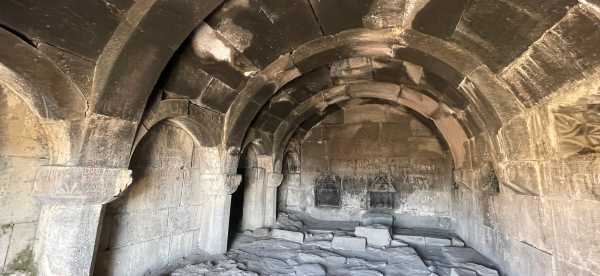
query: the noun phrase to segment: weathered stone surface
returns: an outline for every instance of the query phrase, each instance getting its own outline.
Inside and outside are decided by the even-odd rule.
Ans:
[[[450,239],[444,238],[426,237],[425,238],[425,244],[428,246],[450,246],[452,245],[452,241]]]
[[[367,244],[371,246],[380,247],[389,246],[391,241],[390,228],[386,226],[371,225],[373,226],[359,226],[355,228],[354,234],[359,237],[365,237],[367,240]]]
[[[286,240],[298,243],[303,243],[304,241],[304,233],[300,232],[289,231],[280,229],[274,229],[271,231],[271,235],[273,238]]]
[[[317,264],[304,264],[298,266],[294,268],[296,273],[295,275],[304,276],[322,276],[326,275],[326,272],[321,265]]]
[[[366,240],[365,238],[355,237],[350,237],[334,236],[333,240],[332,241],[332,247],[337,249],[346,250],[364,251],[366,247]]]
[[[323,272],[307,267],[303,273],[342,275],[394,275],[401,268],[412,276],[439,274],[576,275],[595,275],[599,270],[596,206],[600,198],[598,172],[598,101],[600,1],[596,0],[501,0],[424,0],[311,1],[241,0],[224,1],[107,0],[91,3],[63,0],[53,4],[8,0],[0,8],[0,88],[0,275],[36,271],[42,275],[129,275],[160,274],[197,253],[225,253],[232,219],[244,197],[243,219],[256,218],[256,226],[273,225],[277,208],[302,211],[318,219],[303,222],[291,214],[280,219],[281,228],[305,231],[312,224],[324,223],[327,233],[311,234],[306,245],[279,240],[273,243],[295,252],[263,250],[269,239],[253,244],[251,251],[232,250],[244,263],[217,262],[198,269],[270,269],[287,275],[311,261],[322,266]],[[374,241],[349,236],[363,214],[384,213],[391,217],[363,220],[363,228],[380,222],[405,234],[405,228],[439,228],[452,231],[492,260],[485,260],[452,236],[434,232],[418,236],[402,235],[380,247],[354,251],[352,258],[337,256],[341,239],[349,239],[362,248]],[[257,147],[262,177],[239,175],[240,154],[250,147]],[[245,197],[235,193],[243,177],[259,184]],[[428,272],[411,246],[423,248],[428,264],[441,269]],[[317,185],[322,175],[334,175],[335,185]],[[292,257],[300,250],[311,250],[300,258]],[[134,170],[132,188],[126,167]],[[499,273],[486,268],[496,261]],[[97,271],[90,271],[97,254]],[[453,266],[441,268],[442,261]]]
[[[108,168],[65,167],[51,166],[40,167],[37,174],[34,192],[42,202],[54,204],[58,203],[67,204],[101,204],[109,202],[115,198],[131,184],[131,173],[129,170]]]
[[[530,106],[539,102],[549,96],[557,89],[571,80],[584,78],[586,71],[598,65],[600,61],[597,51],[589,46],[599,42],[600,36],[597,31],[599,24],[596,16],[584,9],[575,6],[564,18],[551,28],[552,31],[546,33],[524,53],[521,57],[517,59],[502,72],[502,78],[507,81],[512,91],[521,101]]]

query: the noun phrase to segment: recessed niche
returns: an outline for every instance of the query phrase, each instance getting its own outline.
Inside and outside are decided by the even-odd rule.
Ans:
[[[341,180],[339,176],[332,174],[323,174],[317,178],[315,188],[315,203],[317,207],[341,207]]]

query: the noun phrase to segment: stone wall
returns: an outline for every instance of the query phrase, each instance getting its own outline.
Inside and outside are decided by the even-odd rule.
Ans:
[[[483,136],[474,137],[469,143],[469,161],[465,169],[455,172],[458,188],[454,195],[454,206],[457,232],[470,245],[499,263],[508,275],[600,275],[600,215],[600,169],[598,145],[598,127],[600,123],[597,110],[600,103],[598,96],[600,90],[592,79],[576,83],[559,91],[555,97],[513,119],[502,127],[497,137],[498,145],[486,145]],[[490,177],[494,172],[488,162],[496,159],[495,173],[499,180],[499,193],[490,190]]]
[[[304,211],[317,218],[339,220],[357,220],[366,212],[378,210],[393,213],[401,227],[439,227],[446,228],[450,226],[451,172],[451,161],[447,151],[430,128],[414,115],[405,111],[400,111],[395,107],[368,104],[352,107],[328,116],[321,124],[311,130],[301,145],[301,169],[299,174],[289,173],[284,181],[286,208]],[[330,180],[337,181],[340,191],[339,207],[317,206],[316,187],[328,176]]]
[[[198,242],[201,229],[201,221],[203,201],[196,191],[192,190],[191,174],[205,161],[193,140],[185,131],[171,124],[158,123],[142,140],[135,151],[130,167],[133,172],[133,182],[124,195],[107,206],[95,272],[98,275],[152,275],[168,270],[184,258],[196,254],[202,254],[198,248]]]
[[[13,94],[5,90],[0,85],[0,235],[0,274],[20,271],[23,272],[32,271],[32,251],[40,209],[38,203],[32,196],[36,168],[48,162],[48,152],[44,135],[40,125],[37,119],[24,103]]]

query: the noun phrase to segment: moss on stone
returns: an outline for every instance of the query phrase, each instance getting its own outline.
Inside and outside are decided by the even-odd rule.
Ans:
[[[17,254],[16,258],[12,260],[12,262],[7,265],[7,271],[12,272],[21,272],[27,275],[35,276],[37,274],[34,262],[33,251],[31,246],[29,246]],[[11,274],[4,273],[2,276]]]
[[[0,225],[0,236],[7,234],[13,226],[13,224],[2,224],[4,225]]]

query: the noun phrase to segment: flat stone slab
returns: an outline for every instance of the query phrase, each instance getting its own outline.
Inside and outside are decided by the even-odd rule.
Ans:
[[[426,237],[425,238],[425,244],[428,246],[452,246],[452,242],[450,239],[444,238]]]
[[[417,245],[425,245],[425,237],[421,236],[413,235],[393,235],[393,237],[396,241],[397,240],[404,242],[408,244]]]
[[[317,264],[304,264],[294,267],[295,272],[297,276],[323,276],[327,275],[325,270],[321,265]]]
[[[392,240],[390,243],[390,247],[406,247],[409,245],[404,242],[397,240]]]
[[[366,237],[368,245],[372,246],[379,247],[389,246],[392,239],[389,228],[385,226],[381,225],[375,225],[371,226],[359,226],[355,228],[355,235],[359,237]]]
[[[499,276],[499,274],[497,270],[492,269],[485,266],[473,263],[468,263],[460,265],[463,267],[475,271],[478,275],[485,276]]]
[[[461,240],[457,238],[452,238],[452,246],[457,247],[464,247],[465,245],[465,243]]]
[[[304,233],[300,232],[291,231],[279,229],[272,229],[271,234],[272,238],[279,239],[281,239],[298,243],[303,243],[304,241]]]
[[[364,225],[371,225],[376,224],[385,225],[390,227],[393,226],[394,220],[394,219],[393,215],[388,214],[376,213],[367,213],[362,216],[361,220],[361,224]]]
[[[335,236],[332,241],[332,247],[336,249],[345,250],[365,251],[366,247],[366,239],[362,237],[343,237]]]
[[[450,276],[478,276],[478,274],[476,272],[465,269],[459,268],[451,268],[450,271]]]

